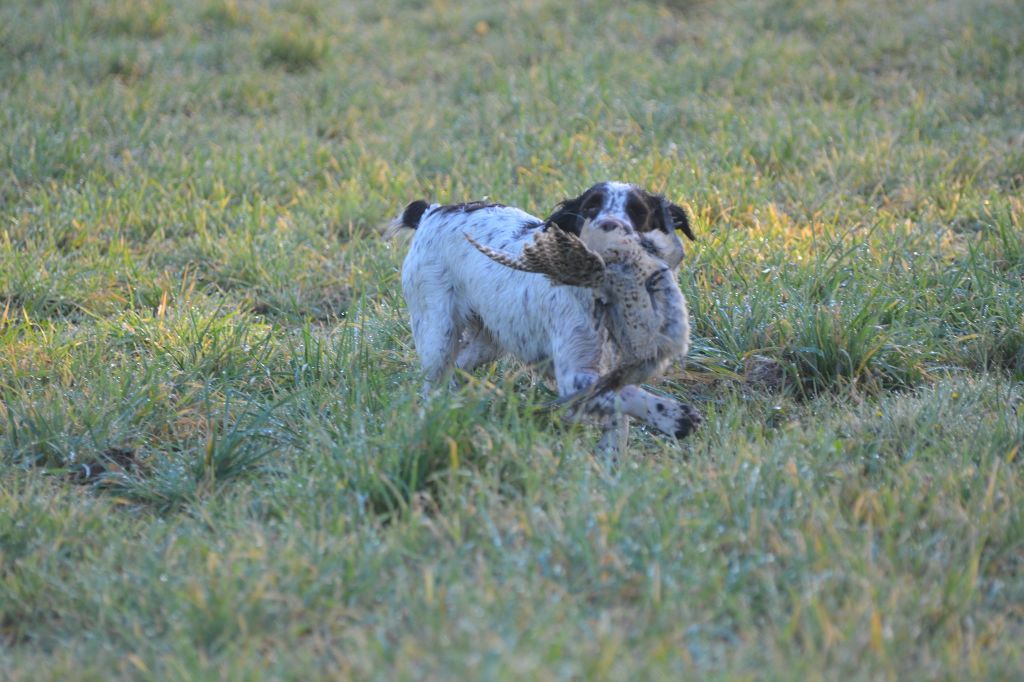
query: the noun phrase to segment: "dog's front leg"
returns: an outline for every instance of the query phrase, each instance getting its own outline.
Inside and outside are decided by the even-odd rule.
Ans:
[[[702,421],[701,415],[692,407],[673,398],[653,394],[637,386],[624,386],[618,393],[618,404],[623,413],[634,417],[663,433],[680,439],[690,434]]]
[[[593,327],[581,324],[570,329],[570,333],[556,343],[553,349],[554,371],[560,400],[565,400],[573,404],[568,414],[571,419],[590,419],[597,422],[602,433],[596,450],[607,460],[616,461],[620,453],[625,451],[628,438],[628,419],[615,391],[602,391],[588,397],[587,393],[601,377],[602,355],[605,351],[603,339]],[[574,396],[581,398],[577,403]]]
[[[600,425],[602,433],[597,446],[597,452],[611,465],[617,464],[620,453],[624,453],[628,447],[629,417],[620,410],[616,409],[613,413],[600,419]]]
[[[601,436],[597,445],[597,453],[609,463],[616,463],[621,453],[625,452],[628,441],[628,419],[616,391],[605,391],[596,395],[585,398],[569,410],[569,418],[576,420],[587,418],[596,420],[601,430]],[[558,373],[557,378],[560,398],[565,398],[584,393],[598,380],[600,375],[595,371],[581,371],[569,374]]]

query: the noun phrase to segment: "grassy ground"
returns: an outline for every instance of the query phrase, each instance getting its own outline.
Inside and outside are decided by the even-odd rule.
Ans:
[[[17,0],[0,5],[0,675],[2,679],[581,679],[1011,679],[1024,671],[1024,125],[1024,6],[1015,0],[676,2],[432,2]],[[658,388],[694,401],[707,417],[701,431],[680,445],[634,429],[632,451],[614,472],[591,459],[595,431],[555,421],[536,410],[550,390],[514,362],[487,368],[461,392],[422,405],[397,273],[405,246],[380,242],[375,230],[408,200],[493,198],[540,214],[597,179],[631,180],[693,204],[699,231],[680,278],[694,317],[695,349],[685,371],[677,367]],[[782,365],[781,383],[758,379],[766,358]]]

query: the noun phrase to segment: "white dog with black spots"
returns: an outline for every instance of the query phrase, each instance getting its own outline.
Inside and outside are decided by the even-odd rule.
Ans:
[[[682,439],[702,421],[697,410],[673,398],[655,395],[635,384],[656,378],[672,359],[685,357],[689,344],[689,322],[686,306],[675,277],[685,251],[677,230],[693,240],[692,217],[688,210],[632,184],[605,181],[560,204],[545,221],[514,207],[485,202],[445,205],[414,201],[393,221],[390,232],[416,230],[401,273],[416,349],[425,375],[424,394],[449,381],[454,367],[467,371],[509,353],[524,363],[544,364],[556,381],[560,401],[572,404],[572,414],[596,417],[603,431],[598,450],[615,456],[625,448],[630,416],[663,433]],[[582,277],[579,269],[592,266],[599,269]],[[615,249],[603,248],[608,243],[636,248]],[[631,331],[615,321],[633,320]],[[642,273],[643,280],[632,282],[630,273]],[[642,348],[645,357],[637,357],[633,346]],[[564,244],[571,254],[557,254]]]

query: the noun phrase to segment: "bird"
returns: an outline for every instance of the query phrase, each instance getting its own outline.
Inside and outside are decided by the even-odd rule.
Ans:
[[[606,391],[649,381],[661,374],[673,358],[685,352],[688,333],[688,318],[685,301],[670,267],[644,247],[642,235],[624,223],[600,224],[587,220],[582,224],[579,237],[552,222],[536,233],[532,243],[525,244],[519,257],[481,244],[466,233],[466,239],[486,256],[503,265],[522,271],[542,274],[555,284],[590,288],[601,313],[600,318],[619,354],[612,368],[589,387],[556,400],[553,404],[571,404]]]

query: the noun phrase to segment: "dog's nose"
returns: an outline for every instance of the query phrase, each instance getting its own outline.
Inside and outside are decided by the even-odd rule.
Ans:
[[[608,232],[615,230],[627,231],[629,229],[627,224],[620,220],[615,218],[602,218],[594,222],[594,227],[602,230]]]

